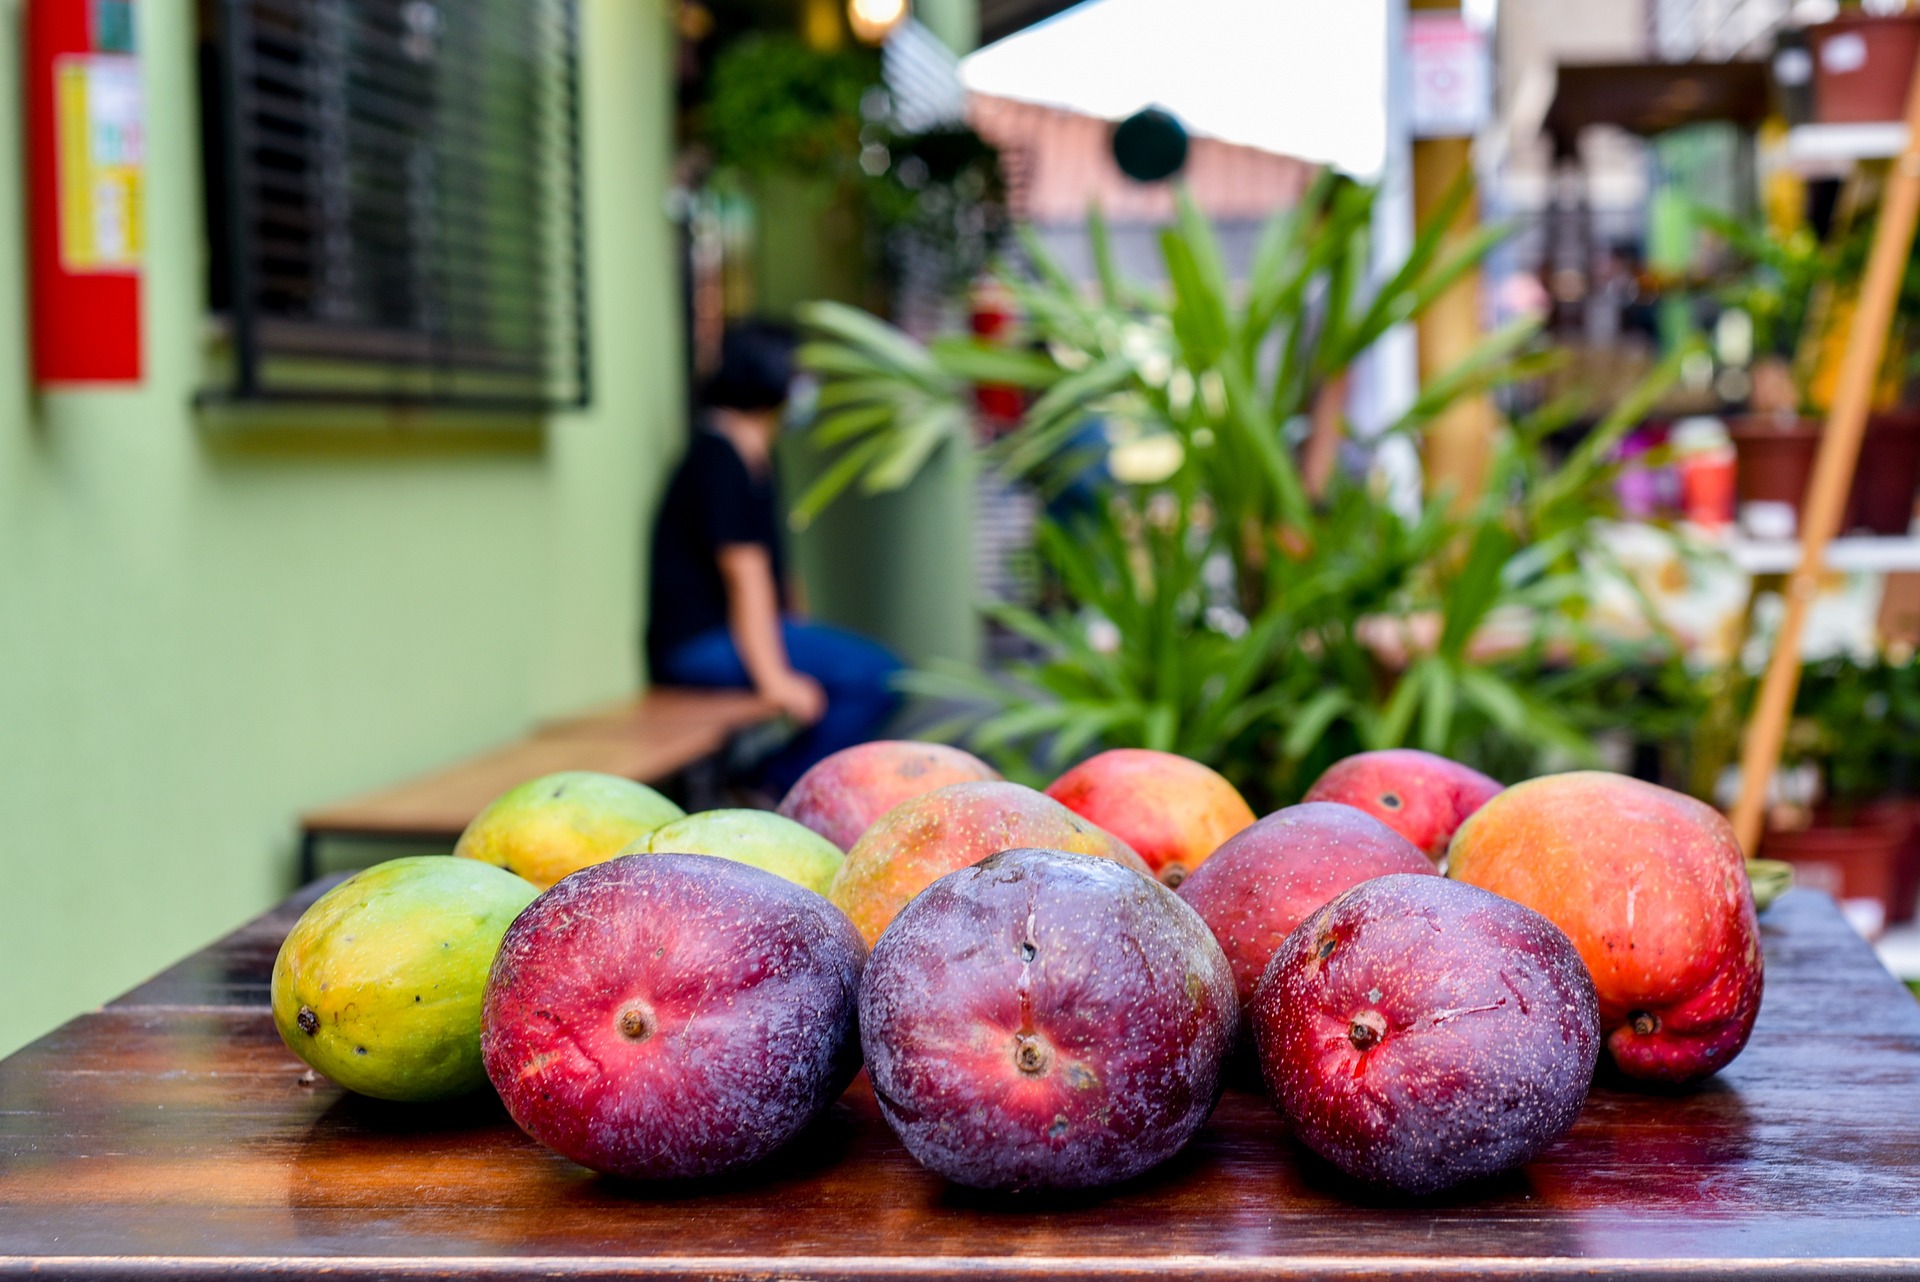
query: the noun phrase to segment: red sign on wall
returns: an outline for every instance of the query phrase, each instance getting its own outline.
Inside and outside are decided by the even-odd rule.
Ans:
[[[132,0],[30,0],[27,11],[27,133],[34,375],[38,384],[136,382],[142,376],[141,271],[145,251],[144,100],[140,66],[134,46]]]

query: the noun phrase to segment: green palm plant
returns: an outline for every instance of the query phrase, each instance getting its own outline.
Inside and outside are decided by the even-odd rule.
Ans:
[[[1249,795],[1271,805],[1291,800],[1329,763],[1354,751],[1411,745],[1524,773],[1547,759],[1591,765],[1593,732],[1610,679],[1665,655],[1663,640],[1624,644],[1588,627],[1580,612],[1599,548],[1586,534],[1591,515],[1604,509],[1614,467],[1598,446],[1554,471],[1540,463],[1547,416],[1523,424],[1503,444],[1495,470],[1496,494],[1509,495],[1531,472],[1556,483],[1530,486],[1530,503],[1491,499],[1461,513],[1442,495],[1405,520],[1360,481],[1340,479],[1312,513],[1309,554],[1279,560],[1285,569],[1258,614],[1245,614],[1217,568],[1231,564],[1231,547],[1204,502],[1184,502],[1169,489],[1122,490],[1072,521],[1042,527],[1039,555],[1063,586],[1068,607],[1045,614],[1007,605],[987,608],[994,620],[1035,644],[1042,657],[998,674],[947,666],[911,677],[912,690],[965,708],[940,732],[965,737],[1015,777],[1045,778],[1095,745],[1148,747],[1181,753],[1219,768]],[[1657,381],[1616,411],[1592,439],[1601,441],[1637,420]],[[1500,616],[1522,620],[1521,629],[1488,653],[1485,628]]]
[[[1212,226],[1183,192],[1177,200],[1178,220],[1161,238],[1170,288],[1154,292],[1118,276],[1104,220],[1095,209],[1088,224],[1100,284],[1092,296],[1083,293],[1028,232],[1022,242],[1036,277],[1003,276],[1045,354],[1007,351],[960,338],[922,346],[855,308],[816,302],[801,311],[817,339],[801,348],[801,361],[823,379],[816,441],[839,452],[833,464],[800,502],[802,513],[815,513],[852,483],[874,493],[904,485],[934,449],[963,435],[966,390],[980,382],[1022,386],[1040,393],[1020,425],[996,452],[996,462],[1018,475],[1042,471],[1066,452],[1090,409],[1108,402],[1177,435],[1194,478],[1225,511],[1299,523],[1311,502],[1285,438],[1315,397],[1393,326],[1414,318],[1486,256],[1503,231],[1485,227],[1457,245],[1445,235],[1469,193],[1464,183],[1450,192],[1400,268],[1385,280],[1369,285],[1373,190],[1327,174],[1264,230],[1244,289],[1236,300]],[[1533,340],[1538,327],[1525,321],[1491,336],[1467,361],[1427,388],[1390,430],[1415,431],[1453,401],[1518,374],[1512,358]]]
[[[1400,268],[1377,280],[1369,273],[1372,191],[1327,177],[1265,230],[1243,289],[1230,288],[1213,230],[1185,196],[1162,242],[1168,285],[1159,292],[1120,278],[1097,210],[1089,223],[1098,287],[1083,292],[1031,241],[1032,277],[1007,281],[1036,339],[1033,351],[1006,351],[959,339],[923,345],[854,309],[815,303],[803,315],[815,335],[800,357],[822,380],[814,440],[838,454],[796,513],[803,520],[853,484],[874,492],[903,484],[936,449],[965,439],[975,383],[1015,384],[1035,393],[1021,424],[990,450],[998,467],[1049,485],[1076,470],[1075,445],[1091,415],[1124,417],[1172,440],[1179,465],[1154,486],[1111,485],[1086,514],[1042,529],[1037,552],[1066,603],[1048,612],[996,606],[992,616],[1035,646],[1041,657],[1001,674],[948,668],[913,676],[916,691],[958,701],[965,710],[947,727],[1017,776],[1048,773],[1095,746],[1147,746],[1212,763],[1260,801],[1286,801],[1324,764],[1353,750],[1407,744],[1505,759],[1552,750],[1573,761],[1591,757],[1591,738],[1574,708],[1622,661],[1582,620],[1593,519],[1608,503],[1612,448],[1670,380],[1674,363],[1612,413],[1564,465],[1549,467],[1542,441],[1573,409],[1557,403],[1504,434],[1484,497],[1465,508],[1441,494],[1404,517],[1360,479],[1312,476],[1299,456],[1314,418],[1334,421],[1347,369],[1394,325],[1412,319],[1485,257],[1500,229],[1448,240],[1465,188],[1451,192]],[[1460,365],[1431,381],[1385,433],[1414,435],[1458,400],[1544,368],[1536,326],[1525,321],[1492,334]],[[1490,619],[1527,621],[1498,655],[1482,645]]]
[[[940,447],[965,442],[971,419],[968,407],[973,386],[982,382],[1041,388],[1060,379],[1058,368],[1044,358],[989,348],[969,340],[949,339],[922,346],[897,329],[859,309],[832,302],[814,302],[802,308],[803,318],[817,336],[799,349],[802,365],[821,379],[808,438],[816,448],[836,455],[796,503],[793,520],[803,527],[852,486],[872,495],[904,488]]]

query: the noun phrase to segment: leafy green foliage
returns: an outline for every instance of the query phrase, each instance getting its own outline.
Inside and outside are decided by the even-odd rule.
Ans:
[[[792,170],[839,180],[854,176],[860,154],[861,97],[881,80],[878,58],[872,51],[857,48],[822,53],[791,34],[753,33],[733,42],[715,61],[707,98],[699,113],[699,127],[718,164],[752,174]]]
[[[1738,265],[1738,272],[1714,291],[1721,304],[1743,310],[1753,321],[1756,353],[1790,360],[1803,413],[1819,412],[1812,390],[1835,324],[1844,324],[1851,313],[1846,303],[1864,275],[1877,225],[1870,203],[1832,232],[1824,244],[1805,226],[1779,236],[1763,223],[1749,223],[1704,206],[1693,207],[1693,217],[1723,240]],[[1897,298],[1895,328],[1888,358],[1893,367],[1913,368],[1904,352],[1907,334],[1920,312],[1920,255],[1909,255]]]
[[[1368,286],[1373,190],[1328,174],[1264,230],[1242,301],[1233,298],[1215,232],[1187,195],[1179,194],[1177,223],[1161,237],[1170,288],[1161,296],[1118,277],[1105,224],[1096,211],[1088,226],[1101,281],[1096,297],[1086,297],[1030,234],[1023,243],[1036,279],[1005,278],[1047,357],[1040,360],[969,342],[947,344],[926,354],[957,400],[957,383],[989,381],[1045,390],[996,458],[1014,474],[1041,474],[1062,455],[1090,412],[1102,407],[1161,426],[1179,436],[1195,491],[1210,494],[1222,510],[1264,521],[1305,522],[1310,498],[1288,447],[1287,431],[1310,407],[1313,396],[1397,324],[1417,316],[1497,244],[1499,229],[1484,229],[1454,244],[1444,234],[1467,198],[1464,183],[1451,190],[1397,273],[1376,287]],[[1423,395],[1390,430],[1415,431],[1453,401],[1538,368],[1514,358],[1536,335],[1525,323],[1496,334]],[[849,341],[843,314],[817,307],[802,314],[824,340],[802,352],[802,362],[832,385],[876,374],[835,347],[856,346],[869,357],[881,346],[870,333]],[[877,386],[870,383],[841,391],[822,407],[823,440],[842,441],[836,420],[886,403]],[[923,433],[921,404],[867,429],[890,437]],[[869,444],[870,457],[850,470],[871,473],[884,451]],[[890,474],[871,484],[884,490],[896,483]]]
[[[1447,236],[1467,192],[1456,187],[1395,272],[1376,279],[1368,245],[1373,192],[1328,176],[1265,230],[1244,286],[1230,287],[1215,233],[1185,194],[1161,243],[1168,285],[1158,292],[1120,277],[1099,212],[1089,222],[1098,288],[1083,292],[1035,241],[1025,246],[1033,277],[1007,280],[1034,338],[1035,351],[1005,351],[961,339],[922,347],[864,314],[820,303],[802,315],[817,336],[800,358],[824,380],[814,440],[839,454],[801,508],[810,514],[848,486],[895,488],[941,443],[965,438],[966,399],[977,382],[1017,385],[1035,393],[1022,422],[990,450],[998,466],[1048,487],[1077,473],[1076,442],[1091,417],[1129,420],[1174,442],[1179,464],[1154,485],[1111,485],[1089,513],[1042,529],[1039,556],[1063,603],[1053,610],[993,609],[999,623],[1031,642],[1039,657],[1004,674],[949,668],[914,675],[913,688],[967,708],[949,727],[1016,777],[1041,778],[1095,747],[1140,746],[1175,751],[1218,767],[1260,805],[1291,801],[1327,763],[1357,750],[1408,744],[1519,769],[1593,759],[1590,702],[1636,657],[1586,627],[1586,591],[1599,554],[1589,532],[1611,503],[1614,447],[1674,377],[1678,357],[1618,407],[1565,463],[1550,465],[1544,440],[1578,408],[1559,403],[1502,434],[1483,496],[1468,506],[1438,495],[1404,516],[1362,479],[1337,473],[1323,487],[1309,480],[1295,451],[1324,395],[1336,412],[1347,369],[1395,325],[1416,317],[1492,249],[1498,229]],[[1492,334],[1458,366],[1431,381],[1388,433],[1415,435],[1454,403],[1543,368],[1535,327],[1525,323]]]
[[[1764,224],[1756,225],[1701,204],[1690,209],[1693,217],[1722,240],[1746,269],[1719,292],[1722,303],[1743,309],[1753,321],[1756,353],[1791,359],[1800,348],[1819,288],[1837,279],[1842,269],[1839,252],[1823,246],[1808,228],[1777,238]]]
[[[991,615],[1038,646],[1043,657],[1000,675],[945,668],[911,678],[914,691],[970,705],[972,712],[948,727],[1016,776],[1046,777],[1093,746],[1141,746],[1173,751],[1213,764],[1262,805],[1292,801],[1328,764],[1355,751],[1409,745],[1466,759],[1511,777],[1532,772],[1546,762],[1592,764],[1594,731],[1619,723],[1605,708],[1626,675],[1657,664],[1669,651],[1660,637],[1630,645],[1589,630],[1581,615],[1598,551],[1585,533],[1610,488],[1614,465],[1593,460],[1532,503],[1509,501],[1532,474],[1561,478],[1541,460],[1541,427],[1528,423],[1504,442],[1489,499],[1463,513],[1436,498],[1405,520],[1361,481],[1340,478],[1311,514],[1305,555],[1276,555],[1262,610],[1246,616],[1232,587],[1234,548],[1203,501],[1183,504],[1170,489],[1125,491],[1073,523],[1043,528],[1040,558],[1057,576],[1071,607],[1045,616],[1000,606]]]
[[[1822,768],[1828,800],[1842,808],[1914,787],[1920,767],[1920,664],[1910,655],[1864,658],[1844,654],[1804,665],[1784,757],[1788,760],[1814,761]]]
[[[793,519],[803,527],[856,481],[867,494],[903,488],[938,448],[953,440],[964,440],[970,422],[968,402],[974,382],[1014,383],[1041,387],[1060,376],[1050,362],[967,343],[947,342],[925,348],[895,328],[858,309],[832,302],[813,302],[800,308],[801,319],[817,337],[799,349],[800,363],[823,378],[810,438],[818,448],[838,450],[837,456],[797,502]]]
[[[722,174],[762,178],[772,175],[803,178],[847,197],[880,236],[871,238],[870,249],[885,247],[888,271],[908,256],[921,268],[937,265],[935,287],[960,288],[975,278],[1003,242],[1007,225],[1006,185],[998,151],[969,126],[954,123],[914,133],[901,130],[881,105],[887,102],[878,54],[865,48],[818,51],[793,35],[759,32],[735,40],[716,57],[706,99],[695,114],[698,132]]]
[[[965,290],[986,268],[1003,243],[1009,226],[1008,193],[999,151],[971,127],[951,124],[916,134],[894,134],[887,143],[888,164],[866,184],[869,203],[889,232],[890,253],[895,260],[937,265],[937,279],[926,283],[946,296]]]

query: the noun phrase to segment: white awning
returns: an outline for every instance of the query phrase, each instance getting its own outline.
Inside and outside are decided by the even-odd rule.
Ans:
[[[1118,120],[1152,104],[1170,110],[1194,133],[1336,166],[1361,178],[1377,177],[1384,163],[1386,123],[1386,0],[1091,0],[963,59],[961,75],[968,89]]]

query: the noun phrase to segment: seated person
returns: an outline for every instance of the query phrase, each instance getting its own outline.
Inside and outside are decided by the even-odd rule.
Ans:
[[[651,598],[647,642],[653,679],[676,685],[752,688],[805,729],[764,764],[758,784],[782,795],[810,765],[835,751],[874,738],[898,705],[889,681],[902,665],[884,647],[855,633],[794,617],[787,588],[772,455],[792,377],[792,338],[783,328],[749,323],[725,334],[720,365],[703,389],[704,408],[660,509],[652,551]]]

